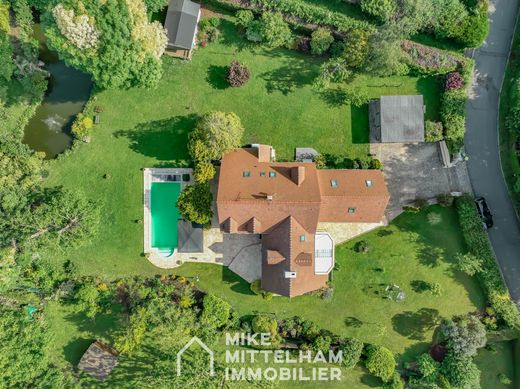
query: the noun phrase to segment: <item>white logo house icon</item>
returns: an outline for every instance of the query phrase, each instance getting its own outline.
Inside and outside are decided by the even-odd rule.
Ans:
[[[213,376],[215,374],[214,369],[214,358],[213,351],[208,348],[197,336],[193,336],[190,340],[177,354],[176,366],[177,372],[177,376],[181,376],[182,362],[182,356],[185,351],[195,342],[201,346],[203,350],[207,352],[210,358],[210,376]]]

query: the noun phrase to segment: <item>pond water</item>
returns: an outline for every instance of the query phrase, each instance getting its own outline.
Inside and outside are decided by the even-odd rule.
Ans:
[[[66,66],[64,62],[60,61],[56,53],[49,50],[45,43],[45,38],[39,24],[35,24],[35,35],[40,43],[40,58],[45,64],[45,68],[50,74],[48,89],[42,103],[37,109],[35,114],[30,120],[25,129],[23,142],[29,145],[33,150],[45,152],[47,160],[53,158],[70,147],[72,143],[70,128],[75,117],[83,108],[90,95],[92,87],[92,81],[89,75],[73,68]]]

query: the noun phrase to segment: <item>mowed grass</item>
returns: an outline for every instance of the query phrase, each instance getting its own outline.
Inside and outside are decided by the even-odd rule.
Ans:
[[[513,341],[500,342],[492,343],[492,346],[496,349],[492,351],[485,348],[480,350],[475,358],[475,361],[481,372],[481,388],[498,388],[509,389],[518,388],[519,383],[515,379],[515,362],[518,363],[515,357],[513,348],[514,346]],[[505,374],[512,382],[511,384],[507,385],[501,383],[499,377],[500,374]],[[517,370],[520,366],[516,365]]]
[[[408,359],[427,349],[430,343],[433,331],[442,318],[450,318],[454,315],[467,313],[483,307],[484,298],[476,282],[454,268],[453,255],[465,250],[454,209],[435,206],[428,210],[441,214],[444,222],[433,227],[427,221],[427,210],[418,214],[403,214],[390,225],[367,234],[360,238],[368,242],[371,251],[365,254],[354,252],[353,247],[358,240],[340,245],[336,249],[336,264],[339,269],[333,272],[334,297],[327,302],[314,294],[295,298],[275,297],[269,302],[250,292],[249,284],[224,267],[204,264],[183,264],[177,272],[189,277],[198,277],[200,288],[224,298],[241,314],[262,313],[275,314],[279,319],[296,315],[314,321],[322,327],[342,335],[358,337],[364,341],[385,345],[395,352],[403,354],[403,359]],[[398,302],[383,298],[384,290],[387,285],[398,285],[405,294],[405,301]],[[441,294],[437,296],[420,288],[423,282],[440,284]]]
[[[318,94],[311,85],[324,59],[302,54],[284,49],[267,50],[256,45],[252,46],[236,34],[232,21],[226,19],[222,24],[221,40],[195,52],[191,62],[168,58],[164,59],[164,76],[157,89],[106,90],[96,95],[94,104],[102,108],[101,123],[95,126],[91,144],[85,144],[49,163],[47,185],[61,185],[67,188],[84,191],[91,198],[102,204],[102,218],[98,234],[91,243],[80,249],[48,254],[55,261],[70,259],[77,263],[80,273],[112,278],[136,274],[151,274],[160,272],[143,257],[143,228],[142,169],[146,167],[189,165],[186,141],[199,115],[212,110],[237,112],[245,127],[244,143],[266,143],[275,146],[278,160],[293,159],[294,147],[313,147],[324,153],[341,153],[352,158],[365,157],[369,151],[368,140],[368,112],[366,107],[357,108],[338,103],[336,93]],[[438,112],[439,90],[435,78],[395,77],[380,79],[367,76],[360,76],[353,82],[366,88],[373,97],[387,94],[425,94],[428,116],[434,118]],[[248,65],[251,71],[251,80],[242,88],[228,88],[225,78],[226,67],[235,58]]]

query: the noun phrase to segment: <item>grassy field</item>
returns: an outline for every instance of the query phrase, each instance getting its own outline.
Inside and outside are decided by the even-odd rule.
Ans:
[[[297,315],[314,321],[321,326],[341,335],[358,337],[364,341],[385,345],[407,361],[426,350],[431,341],[433,330],[442,318],[473,311],[483,306],[484,300],[480,290],[474,281],[454,269],[452,261],[454,253],[464,250],[454,209],[435,206],[418,214],[403,214],[390,225],[363,236],[371,249],[366,255],[353,251],[354,241],[337,247],[336,259],[339,269],[334,272],[334,297],[326,302],[316,295],[304,296],[293,299],[277,297],[267,301],[251,293],[247,283],[222,266],[207,264],[186,264],[176,270],[178,274],[199,278],[198,287],[223,297],[242,315],[262,312],[275,314],[279,318]],[[52,302],[47,305],[45,315],[55,336],[54,351],[57,364],[67,362],[75,365],[92,340],[100,337],[113,342],[122,318],[119,308],[115,306],[112,313],[101,315],[93,321],[69,307]],[[502,371],[510,376],[511,356],[499,348],[498,359],[482,350],[479,360],[480,366],[495,370],[483,373],[483,382],[495,382],[497,374]],[[378,382],[361,368],[343,371],[344,380],[338,386],[321,384],[324,387],[343,387],[360,388],[373,385]],[[122,357],[121,364],[107,383],[107,388],[136,373],[132,365],[146,362],[145,352],[129,357]],[[379,293],[388,284],[398,284],[407,296],[403,302],[397,302],[382,298]],[[422,282],[439,283],[442,292],[438,297],[419,289]],[[442,223],[434,226],[427,223],[427,212],[435,212],[442,215]]]
[[[486,349],[481,349],[475,359],[475,361],[481,371],[481,386],[483,389],[490,388],[496,388],[511,389],[519,387],[515,385],[515,366],[514,368],[515,359],[513,353],[513,344],[510,340],[509,342],[499,342],[491,344],[497,349],[493,351]],[[513,383],[509,385],[502,384],[499,379],[499,374],[505,374]]]
[[[261,142],[271,144],[276,148],[278,159],[292,159],[295,147],[311,146],[322,152],[347,154],[351,158],[367,156],[368,150],[368,113],[366,107],[357,108],[336,103],[333,94],[321,95],[312,88],[311,84],[323,59],[283,49],[268,50],[249,45],[235,33],[234,25],[227,21],[222,26],[223,32],[221,41],[196,51],[191,62],[168,59],[164,61],[164,77],[156,90],[103,91],[96,96],[95,105],[102,107],[101,124],[95,127],[91,144],[85,145],[49,163],[48,185],[59,185],[84,191],[103,204],[103,216],[99,234],[91,244],[78,250],[52,254],[52,258],[58,260],[69,258],[76,262],[82,273],[115,277],[133,274],[151,274],[158,271],[141,256],[143,249],[143,225],[138,223],[143,217],[142,188],[142,168],[160,166],[183,166],[189,162],[186,148],[187,136],[193,127],[198,115],[212,110],[233,111],[240,116],[246,129],[244,143]],[[395,77],[381,79],[361,75],[354,82],[366,87],[373,97],[388,94],[425,94],[428,117],[435,118],[438,112],[439,96],[438,84],[434,78]],[[242,88],[227,88],[225,80],[226,66],[235,58],[250,66],[252,79]],[[106,173],[110,179],[103,178]]]
[[[518,133],[514,133],[506,128],[505,123],[506,116],[514,106],[520,105],[520,93],[518,85],[518,80],[520,80],[520,32],[517,28],[506,72],[500,99],[500,144],[502,167],[505,179],[509,187],[513,202],[518,212],[520,212],[520,193],[514,191],[514,186],[517,179],[514,175],[520,175],[520,156],[514,148],[514,144],[519,138]]]

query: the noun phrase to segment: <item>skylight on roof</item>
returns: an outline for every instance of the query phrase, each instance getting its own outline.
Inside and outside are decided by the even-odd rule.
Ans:
[[[349,207],[348,209],[348,213],[351,214],[355,213],[356,212],[356,208],[354,207]]]
[[[306,238],[305,239],[305,235],[300,235],[299,239],[301,243],[302,242],[305,242]]]
[[[272,171],[269,172],[269,177],[273,178],[276,177],[276,172]]]
[[[338,187],[338,183],[337,180],[333,179],[330,182],[332,188],[336,188]]]
[[[265,171],[261,171],[260,174],[261,177],[265,177],[266,176],[266,172]]]
[[[366,186],[369,188],[373,186],[373,181],[371,180],[366,180],[365,183],[366,181]]]
[[[243,177],[250,177],[250,171],[246,170],[244,170],[243,173]]]

